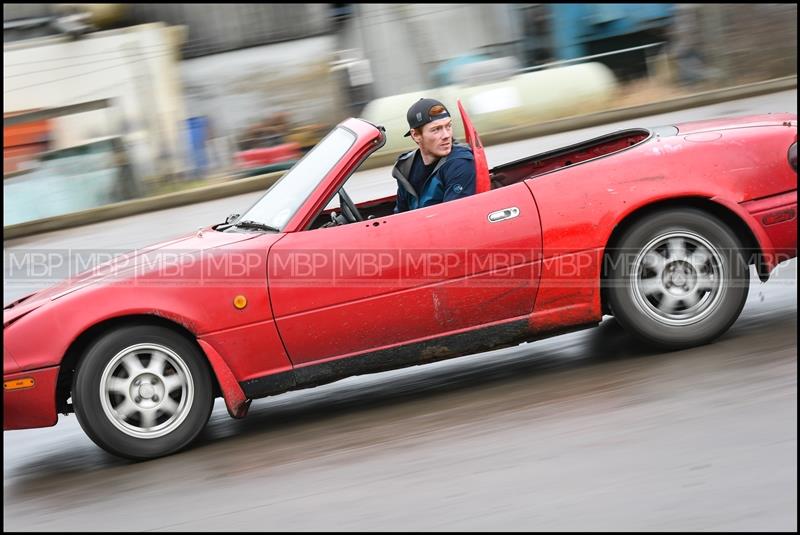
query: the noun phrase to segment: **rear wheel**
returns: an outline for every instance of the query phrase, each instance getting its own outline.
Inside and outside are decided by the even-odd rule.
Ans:
[[[90,438],[97,444],[113,454],[137,460],[155,458],[173,453],[187,446],[200,432],[208,421],[213,405],[213,392],[210,373],[207,363],[194,344],[168,328],[157,326],[130,326],[109,332],[90,347],[77,368],[73,386],[73,402],[79,423]]]
[[[676,349],[707,343],[724,333],[738,317],[745,303],[749,287],[749,268],[743,256],[741,243],[726,225],[714,217],[697,209],[685,208],[656,213],[637,223],[624,233],[616,250],[612,251],[609,275],[606,280],[606,294],[614,314],[624,327],[646,341],[662,346]]]

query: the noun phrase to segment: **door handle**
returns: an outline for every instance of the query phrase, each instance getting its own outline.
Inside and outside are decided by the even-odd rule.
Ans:
[[[493,223],[510,219],[517,217],[520,213],[520,210],[516,207],[511,207],[505,209],[493,212],[488,215],[488,219],[490,223]]]

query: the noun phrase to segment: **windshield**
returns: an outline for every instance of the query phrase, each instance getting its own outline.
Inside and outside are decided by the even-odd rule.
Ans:
[[[282,230],[321,181],[356,141],[356,135],[348,129],[338,127],[330,133],[283,176],[249,209],[238,219],[242,221],[252,221],[265,224]]]

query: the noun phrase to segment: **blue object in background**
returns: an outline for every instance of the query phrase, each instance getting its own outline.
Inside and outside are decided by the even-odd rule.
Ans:
[[[123,175],[115,157],[113,144],[107,140],[52,152],[39,160],[37,169],[3,180],[3,225],[7,226],[93,208],[122,200]]]
[[[208,119],[206,116],[188,117],[187,122],[192,170],[195,176],[204,175],[208,167],[208,160],[206,152],[206,142],[208,135]]]
[[[590,54],[589,44],[623,36],[666,28],[671,22],[674,11],[674,4],[664,3],[660,4],[549,4],[551,10],[553,47],[556,59],[561,60],[576,59]]]

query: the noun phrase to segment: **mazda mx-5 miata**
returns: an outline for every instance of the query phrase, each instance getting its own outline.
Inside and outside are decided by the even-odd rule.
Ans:
[[[718,119],[620,131],[489,169],[479,138],[459,102],[467,143],[472,146],[477,178],[476,195],[395,215],[393,195],[353,202],[344,183],[385,140],[384,128],[353,118],[343,121],[243,214],[184,237],[125,254],[61,284],[18,300],[4,307],[4,430],[53,426],[59,414],[73,412],[89,437],[108,452],[136,460],[168,455],[187,446],[207,424],[215,397],[223,397],[231,417],[243,417],[253,399],[330,382],[349,376],[409,366],[512,345],[598,324],[604,315],[613,315],[628,331],[653,344],[672,349],[707,343],[722,335],[740,315],[748,293],[751,265],[764,282],[778,263],[797,256],[797,114],[782,113]]]

